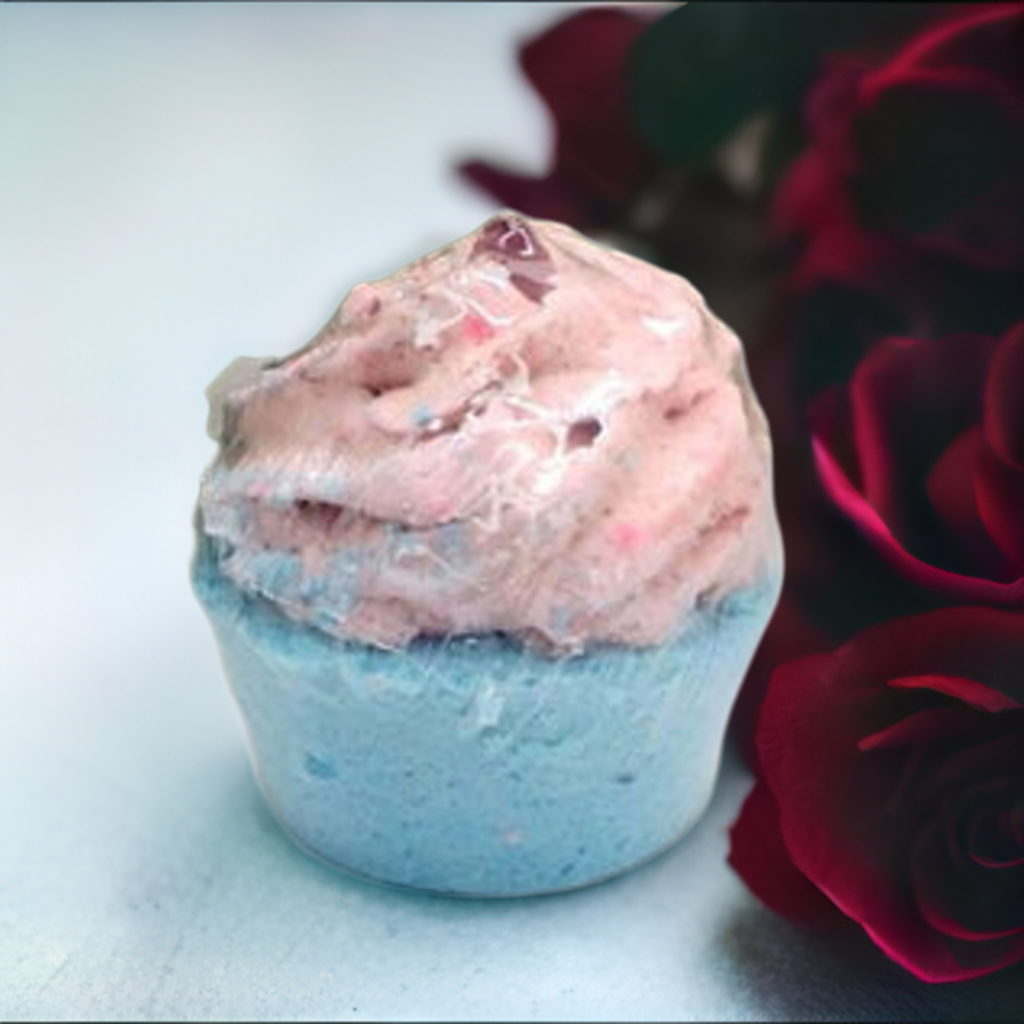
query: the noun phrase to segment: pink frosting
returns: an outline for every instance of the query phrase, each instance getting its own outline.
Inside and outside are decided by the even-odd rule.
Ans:
[[[681,629],[695,604],[714,600],[782,568],[771,490],[770,447],[766,424],[748,383],[741,344],[684,279],[591,242],[565,226],[503,212],[466,237],[383,280],[356,286],[313,342],[282,361],[238,360],[211,387],[211,433],[222,446],[200,489],[200,525],[218,544],[221,569],[237,585],[272,601],[287,615],[344,639],[397,648],[419,635],[460,635],[500,631],[544,648],[572,653],[595,641],[647,646],[667,641]]]

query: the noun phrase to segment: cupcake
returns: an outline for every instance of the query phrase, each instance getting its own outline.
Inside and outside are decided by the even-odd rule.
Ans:
[[[772,500],[769,432],[748,380],[741,344],[687,281],[623,253],[611,251],[558,224],[502,212],[473,233],[382,280],[356,286],[316,339],[283,360],[236,360],[211,386],[209,432],[220,447],[200,486],[192,577],[247,730],[254,769],[273,813],[297,843],[330,863],[379,882],[454,895],[503,897],[558,891],[598,882],[654,857],[693,827],[711,796],[729,711],[780,590],[783,552]]]

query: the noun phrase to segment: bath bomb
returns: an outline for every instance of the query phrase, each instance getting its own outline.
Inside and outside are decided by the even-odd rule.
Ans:
[[[210,387],[209,433],[220,447],[199,488],[193,582],[210,619],[248,734],[255,769],[270,806],[297,843],[332,863],[378,881],[454,895],[509,896],[563,890],[608,878],[659,853],[693,826],[712,793],[728,713],[780,591],[783,552],[773,504],[769,431],[748,380],[742,346],[686,280],[585,238],[564,225],[502,212],[468,235],[382,280],[355,286],[317,338],[284,359],[236,359]]]

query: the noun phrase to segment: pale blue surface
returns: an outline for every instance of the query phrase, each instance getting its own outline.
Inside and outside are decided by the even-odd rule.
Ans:
[[[279,830],[255,786],[207,625],[196,606],[190,618],[127,641],[102,670],[86,675],[69,662],[62,705],[52,704],[53,688],[20,694],[18,722],[0,719],[0,1020],[253,1019],[429,1020],[1020,1020],[1021,972],[944,989],[917,983],[867,944],[824,939],[779,920],[757,904],[726,865],[727,830],[750,783],[729,758],[709,812],[682,842],[656,861],[608,883],[562,895],[503,901],[455,900],[387,889],[349,878],[300,852]],[[183,602],[195,603],[182,583]]]
[[[0,519],[0,1019],[699,1020],[855,1019],[1021,1020],[1021,971],[951,988],[920,985],[866,943],[850,945],[803,932],[762,909],[726,865],[727,830],[750,783],[745,771],[728,758],[712,804],[693,832],[664,857],[618,880],[566,895],[507,901],[460,901],[395,891],[357,882],[298,852],[271,819],[249,773],[242,734],[207,625],[186,581],[197,480],[214,451],[204,432],[204,386],[236,355],[276,355],[313,336],[353,282],[378,275],[473,229],[492,209],[452,180],[451,160],[484,151],[540,172],[549,145],[540,106],[516,77],[512,43],[567,10],[540,5],[172,4],[0,4],[0,325],[5,363],[0,378],[0,458],[6,489]]]
[[[661,852],[693,826],[710,799],[730,707],[778,595],[778,577],[695,612],[678,639],[655,649],[593,648],[581,658],[544,658],[496,636],[440,641],[419,640],[398,654],[337,642],[314,629],[292,624],[265,601],[246,597],[219,572],[211,545],[200,540],[194,571],[195,587],[212,621],[226,672],[243,713],[261,785],[274,812],[301,843],[333,863],[391,884],[464,895],[510,896],[564,890],[608,878]]]

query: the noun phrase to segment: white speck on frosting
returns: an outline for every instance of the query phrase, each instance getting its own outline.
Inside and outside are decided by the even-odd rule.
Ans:
[[[645,327],[662,338],[669,338],[680,332],[687,325],[687,320],[681,317],[671,318],[661,318],[649,316],[644,316],[640,319]]]

